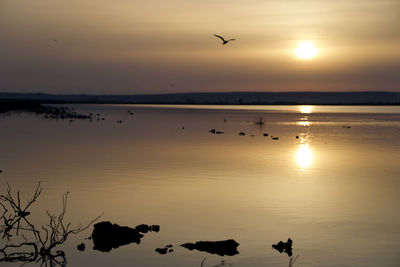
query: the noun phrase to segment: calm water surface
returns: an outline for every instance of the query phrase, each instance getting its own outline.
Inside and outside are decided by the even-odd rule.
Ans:
[[[66,251],[69,266],[198,266],[206,256],[205,266],[215,266],[221,263],[221,256],[186,250],[178,244],[203,240],[221,240],[232,238],[239,243],[239,255],[224,258],[226,266],[288,266],[289,257],[271,249],[271,244],[291,237],[294,242],[293,253],[300,256],[294,266],[400,266],[400,107],[286,106],[166,106],[124,105],[73,105],[76,110],[83,113],[99,113],[107,120],[98,122],[45,120],[30,114],[16,114],[0,117],[0,186],[3,192],[7,182],[28,197],[39,180],[45,188],[31,216],[38,222],[44,221],[45,209],[55,212],[61,208],[61,194],[70,191],[67,219],[74,224],[85,223],[104,212],[102,219],[133,227],[142,223],[161,225],[161,232],[146,234],[140,245],[130,244],[106,253],[92,250],[92,242],[84,239],[91,234],[91,229],[69,239],[62,248]],[[158,255],[153,249],[173,243],[176,251],[167,255]],[[88,246],[85,252],[76,251],[76,247],[82,241]],[[261,128],[255,123],[260,117],[266,122]],[[214,128],[225,133],[220,135],[208,133]],[[280,137],[276,141],[262,133]],[[238,135],[242,130],[246,136]]]

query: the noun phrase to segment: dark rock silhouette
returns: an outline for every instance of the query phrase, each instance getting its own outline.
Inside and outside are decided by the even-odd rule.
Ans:
[[[292,250],[292,246],[293,242],[289,237],[287,241],[287,242],[280,241],[276,244],[273,244],[272,247],[273,248],[281,253],[285,253],[290,257],[293,255]]]
[[[150,231],[155,232],[159,232],[160,230],[160,226],[158,225],[151,225],[150,227]]]
[[[104,221],[94,225],[94,229],[91,236],[93,241],[94,245],[93,249],[98,250],[104,252],[108,252],[114,249],[127,244],[134,243],[140,244],[141,240],[143,236],[137,229],[124,226],[120,226],[117,224],[113,224],[108,221]]]
[[[150,228],[149,230],[150,227],[148,226],[150,225],[142,224],[135,227],[135,228],[137,231],[141,233],[145,233],[149,232]]]
[[[141,233],[156,232],[160,231],[160,225],[153,225],[141,224],[133,228],[125,226],[120,226],[117,224],[113,224],[108,221],[104,221],[94,225],[94,229],[92,233],[91,237],[93,241],[94,245],[93,249],[98,250],[104,252],[108,252],[114,249],[127,244],[134,243],[140,244],[141,239],[144,235]]]
[[[170,245],[167,245],[163,248],[157,248],[154,250],[158,253],[163,255],[168,253],[172,253],[174,251],[172,247],[174,246],[172,244],[168,244]]]
[[[164,247],[166,248],[156,248],[155,251],[160,254],[167,254],[168,250],[168,248]]]
[[[243,132],[239,132],[239,136],[245,136],[245,133]]]
[[[212,129],[208,131],[213,134],[224,134],[224,132],[222,131],[217,131],[216,129]]]
[[[78,245],[77,248],[79,251],[84,251],[85,249],[85,245],[86,244],[82,243]]]
[[[152,231],[157,232],[160,230],[160,226],[158,225],[152,225],[142,224],[135,227],[135,228],[138,232],[143,233],[154,232]]]
[[[240,253],[239,252],[236,248],[240,245],[235,240],[231,239],[227,240],[221,241],[199,241],[195,243],[187,243],[180,245],[183,247],[190,250],[194,250],[194,249],[212,254],[216,254],[222,256],[226,255],[229,256],[233,256]]]

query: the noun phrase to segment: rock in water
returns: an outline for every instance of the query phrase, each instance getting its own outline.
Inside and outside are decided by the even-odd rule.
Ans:
[[[168,252],[168,248],[156,248],[155,251],[160,254],[166,254]]]
[[[85,245],[86,244],[82,243],[78,245],[77,248],[79,251],[84,251],[85,249]]]
[[[273,248],[281,253],[286,253],[290,258],[293,254],[292,251],[292,247],[293,241],[289,238],[287,242],[280,241],[276,244],[273,244],[272,246]]]
[[[114,249],[126,244],[135,243],[140,244],[141,239],[143,236],[138,230],[125,226],[120,226],[117,224],[113,224],[108,221],[104,221],[94,225],[94,229],[91,236],[94,244],[94,249],[104,252],[108,252]]]
[[[150,228],[149,225],[145,224],[142,224],[135,227],[135,228],[138,232],[142,233],[146,233],[149,232]]]
[[[190,250],[196,249],[197,250],[207,252],[211,254],[216,254],[222,256],[226,255],[229,256],[233,256],[239,253],[237,249],[239,245],[239,243],[238,243],[232,239],[228,239],[230,240],[218,241],[199,241],[195,243],[187,243],[180,245]]]

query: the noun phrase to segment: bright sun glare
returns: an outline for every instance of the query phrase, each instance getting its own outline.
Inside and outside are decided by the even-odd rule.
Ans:
[[[315,57],[317,53],[317,49],[313,44],[312,42],[308,41],[302,41],[296,49],[295,52],[297,56],[301,59],[310,59]]]
[[[312,106],[300,106],[300,112],[303,113],[311,113],[312,111]]]
[[[309,167],[310,167],[311,164],[313,159],[313,153],[308,144],[301,144],[297,151],[296,156],[298,165],[302,168],[305,169]]]

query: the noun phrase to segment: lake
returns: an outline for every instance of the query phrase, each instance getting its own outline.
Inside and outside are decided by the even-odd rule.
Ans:
[[[143,223],[160,225],[160,231],[145,234],[140,244],[128,244],[107,252],[93,250],[93,241],[87,239],[94,227],[71,237],[60,248],[65,251],[69,266],[200,266],[205,257],[204,266],[289,266],[289,257],[272,249],[271,245],[289,238],[293,239],[293,254],[299,256],[294,266],[400,266],[400,106],[226,106],[122,105],[67,105],[82,113],[99,113],[105,120],[51,120],[25,113],[0,115],[0,188],[4,194],[7,181],[13,190],[20,190],[23,201],[30,197],[39,180],[44,190],[31,210],[31,220],[46,224],[46,209],[55,214],[62,209],[62,194],[69,192],[66,220],[74,225],[85,224],[104,212],[100,220],[132,227]],[[183,248],[178,245],[188,242],[225,240],[233,239],[239,243],[238,254],[234,256],[220,256]],[[173,243],[173,252],[162,256],[153,250]],[[83,242],[86,246],[85,252],[77,251],[76,246]],[[224,134],[212,134],[211,128]],[[280,138],[274,141],[271,136]]]

